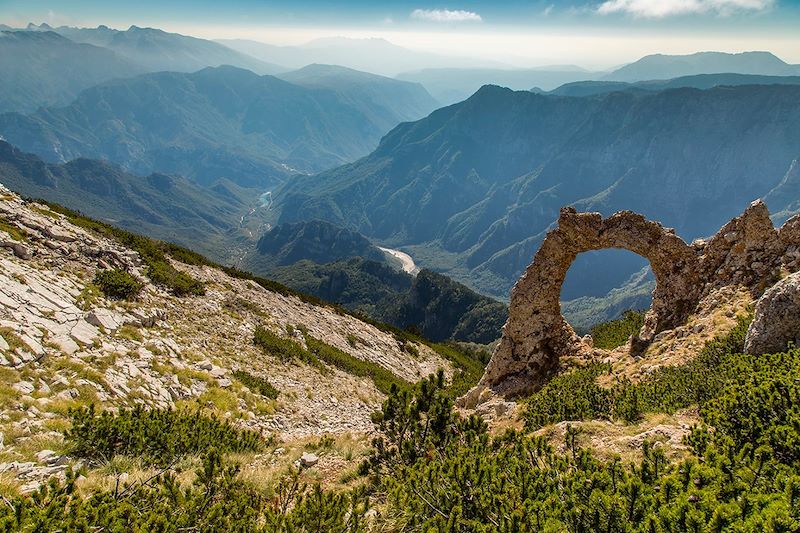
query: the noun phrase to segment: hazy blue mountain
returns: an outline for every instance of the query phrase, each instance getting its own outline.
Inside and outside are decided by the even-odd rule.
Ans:
[[[438,102],[419,84],[401,81],[395,79],[333,65],[312,64],[297,70],[277,76],[288,82],[305,87],[331,89],[364,109],[369,113],[372,122],[382,126],[387,132],[401,122],[416,120],[427,115],[439,106]]]
[[[565,317],[579,334],[587,334],[593,325],[619,318],[626,310],[641,310],[650,308],[652,293],[655,287],[655,279],[649,267],[644,267],[632,275],[618,287],[611,290],[603,296],[584,296],[567,301],[561,301],[561,310]]]
[[[316,220],[315,221],[281,224],[269,230],[260,238],[253,251],[247,255],[242,265],[247,270],[255,272],[267,272],[274,267],[287,265],[303,260],[309,260],[316,263],[327,263],[355,257],[359,257],[378,262],[387,262],[387,256],[362,235],[356,232],[333,225],[329,222]]]
[[[646,56],[633,63],[624,66],[603,77],[604,80],[617,81],[665,80],[684,76],[700,74],[733,73],[778,76],[800,75],[800,65],[790,65],[768,52],[746,52],[733,54],[720,52],[700,52],[688,55],[668,55],[658,54]]]
[[[436,99],[444,104],[450,104],[464,100],[483,86],[488,84],[506,87],[516,90],[524,90],[534,87],[547,91],[569,82],[597,79],[600,74],[583,70],[573,66],[555,67],[551,70],[529,69],[449,68],[427,69],[403,73],[397,76],[398,79],[422,84]]]
[[[91,44],[109,49],[143,67],[144,71],[164,71],[193,72],[206,67],[229,65],[247,69],[260,74],[272,74],[287,70],[280,66],[259,60],[213,41],[167,32],[154,28],[141,28],[133,25],[127,30],[116,30],[103,25],[93,28],[80,28],[64,26],[53,28],[45,24],[38,26],[30,24],[27,29],[54,31],[75,42]]]
[[[0,133],[6,140],[51,162],[63,162],[79,157],[111,160],[137,175],[156,171],[185,175],[204,185],[225,177],[242,186],[268,188],[295,172],[312,172],[340,165],[369,153],[388,129],[401,106],[396,103],[383,107],[361,101],[346,89],[337,90],[298,86],[271,76],[259,76],[249,71],[231,67],[217,67],[190,74],[167,72],[148,74],[129,79],[111,81],[82,92],[75,101],[66,107],[41,109],[30,115],[11,113],[0,115]]]
[[[241,218],[252,209],[252,194],[228,182],[220,182],[207,190],[182,177],[155,173],[148,176],[132,176],[109,162],[79,159],[63,164],[47,164],[34,155],[25,153],[0,140],[0,183],[28,197],[47,199],[80,211],[94,218],[111,222],[116,225],[161,239],[172,241],[211,255],[218,260],[225,260]]]
[[[383,263],[357,258],[322,265],[307,261],[273,269],[267,274],[272,278],[290,287],[342,305],[351,310],[361,312],[372,318],[403,328],[414,326],[427,338],[438,341],[451,338],[464,341],[488,343],[499,338],[501,328],[507,318],[507,307],[503,304],[479,294],[443,275],[424,269],[415,277],[396,270]]]
[[[535,94],[487,86],[462,103],[438,110],[425,119],[396,127],[372,154],[352,164],[311,176],[296,176],[274,195],[281,222],[322,218],[361,232],[367,237],[409,251],[422,266],[444,272],[488,294],[504,297],[532,256],[563,205],[607,213],[629,208],[673,227],[686,239],[709,235],[753,201],[777,187],[800,152],[800,86],[769,85],[613,93],[581,98]],[[610,271],[609,283],[621,282],[642,267],[621,257],[587,269],[583,280],[576,280],[576,293],[593,287],[601,271]]]
[[[12,111],[31,112],[41,106],[63,105],[73,100],[79,92],[94,85],[114,78],[127,77],[144,72],[144,68],[110,50],[87,44],[75,43],[54,32],[42,31],[0,31],[0,112]]]
[[[760,85],[782,84],[791,85],[800,85],[800,76],[773,76],[727,73],[720,74],[703,74],[680,77],[668,80],[653,80],[630,83],[626,82],[596,81],[584,81],[565,84],[549,92],[548,94],[564,96],[589,96],[624,90],[636,90],[659,91],[667,89],[688,87],[702,89],[708,89],[719,86]]]
[[[341,37],[328,37],[314,40],[301,46],[278,46],[250,40],[220,40],[219,42],[231,48],[262,60],[294,68],[299,68],[313,63],[338,65],[392,77],[401,72],[423,68],[442,67],[449,67],[493,68],[504,67],[500,62],[463,57],[447,56],[407,49],[380,38],[357,39]]]

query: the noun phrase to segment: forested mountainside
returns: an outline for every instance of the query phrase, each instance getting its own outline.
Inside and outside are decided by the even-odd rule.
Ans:
[[[400,328],[419,332],[425,337],[435,341],[450,339],[487,344],[499,338],[500,329],[507,319],[507,309],[504,304],[477,293],[443,275],[423,269],[415,276],[399,271],[383,263],[358,257],[326,264],[303,261],[266,271],[269,277],[295,289],[341,305],[346,308]]]
[[[774,85],[665,90],[652,93],[623,92],[580,98],[542,95],[487,86],[463,103],[438,110],[425,119],[396,127],[372,154],[350,165],[311,176],[296,176],[274,195],[281,222],[323,218],[393,245],[403,245],[426,266],[448,273],[482,291],[502,298],[530,259],[563,205],[609,214],[620,209],[632,209],[672,227],[687,240],[707,235],[756,198],[768,195],[780,183],[800,154],[800,130],[793,125],[800,119],[800,86]],[[612,265],[622,281],[643,266],[634,262],[622,269]],[[792,199],[772,196],[771,212],[783,212]]]
[[[44,108],[29,115],[10,113],[0,115],[0,134],[13,145],[36,154],[49,162],[63,162],[79,157],[109,160],[134,173],[145,174],[152,172],[179,173],[205,186],[225,177],[241,186],[269,188],[293,173],[315,171],[336,166],[369,153],[399,116],[406,120],[419,118],[436,105],[422,88],[401,82],[393,82],[396,86],[410,87],[411,93],[405,100],[397,101],[387,95],[382,104],[362,100],[348,91],[364,91],[358,84],[341,83],[336,90],[319,86],[303,87],[269,76],[259,76],[246,70],[226,66],[206,69],[191,74],[164,72],[111,81],[83,91],[75,101],[64,107]]]
[[[328,222],[315,220],[315,221],[281,224],[264,233],[257,243],[254,250],[246,256],[242,264],[248,271],[267,273],[274,267],[290,265],[302,260],[307,260],[317,263],[329,263],[348,258],[359,257],[383,263],[388,261],[385,253],[375,246],[361,234],[334,225]]]

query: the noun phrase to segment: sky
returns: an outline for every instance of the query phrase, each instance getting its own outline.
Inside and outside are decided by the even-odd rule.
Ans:
[[[348,0],[336,2],[317,0],[272,1],[268,0],[0,0],[0,22],[17,27],[31,21],[54,25],[95,26],[101,24],[124,29],[132,25],[153,27],[209,39],[242,38],[283,45],[301,44],[316,38],[338,36],[357,38],[380,37],[409,48],[498,61],[515,66],[575,64],[588,68],[611,68],[651,53],[678,54],[712,50],[735,52],[767,49],[790,63],[800,63],[800,0],[485,0],[409,1]]]

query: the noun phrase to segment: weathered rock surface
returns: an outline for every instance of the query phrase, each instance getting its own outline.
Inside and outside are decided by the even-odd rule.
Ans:
[[[572,208],[562,208],[557,227],[548,233],[530,265],[512,290],[509,309],[509,318],[503,329],[503,336],[478,385],[459,400],[461,406],[473,406],[496,395],[512,397],[535,390],[543,384],[556,369],[560,356],[592,357],[592,346],[578,337],[561,314],[559,300],[562,283],[571,264],[580,252],[610,248],[622,248],[648,258],[656,280],[652,304],[638,337],[631,338],[630,347],[634,355],[643,352],[658,334],[681,325],[696,308],[702,297],[721,287],[746,286],[756,297],[777,279],[781,268],[793,271],[800,267],[800,215],[790,219],[779,230],[773,227],[766,204],[757,200],[707,241],[699,240],[688,245],[670,229],[633,212],[623,211],[606,218],[598,213],[578,213]]]
[[[9,392],[0,403],[0,434],[7,436],[0,451],[0,473],[7,472],[32,491],[50,475],[64,475],[64,455],[41,460],[34,455],[34,444],[44,436],[50,443],[63,437],[47,428],[66,424],[66,407],[94,404],[101,410],[135,406],[172,407],[178,402],[196,403],[242,426],[289,441],[329,433],[367,434],[374,429],[370,417],[384,399],[371,380],[332,368],[326,373],[296,361],[284,361],[259,349],[251,340],[258,325],[285,336],[303,326],[309,334],[361,359],[372,361],[413,383],[443,367],[449,376],[453,366],[424,344],[413,345],[419,356],[411,356],[398,337],[329,307],[312,305],[297,298],[268,291],[253,281],[233,278],[215,268],[173,264],[206,284],[205,296],[178,298],[153,285],[144,274],[146,268],[138,254],[109,239],[79,227],[41,205],[24,201],[0,185],[0,218],[16,235],[0,230],[0,241],[22,242],[32,254],[23,260],[12,247],[0,246],[0,359]],[[135,302],[108,301],[90,285],[98,269],[123,268],[145,283]],[[269,400],[244,386],[233,374],[239,369],[268,380],[280,393],[277,400]],[[355,336],[364,341],[353,347],[347,339]]]
[[[750,354],[757,355],[782,351],[786,349],[789,343],[797,344],[800,340],[800,272],[788,276],[766,291],[756,304],[754,318],[748,330],[745,342],[745,351]]]

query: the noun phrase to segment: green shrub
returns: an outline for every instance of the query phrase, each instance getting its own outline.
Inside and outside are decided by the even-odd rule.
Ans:
[[[609,415],[613,401],[613,392],[597,385],[596,380],[599,375],[610,371],[610,366],[596,363],[584,368],[580,368],[555,377],[543,387],[541,391],[531,396],[527,402],[525,416],[527,427],[535,429],[548,424],[564,421],[605,418]]]
[[[742,318],[730,333],[707,343],[699,355],[686,364],[660,368],[641,381],[635,384],[625,380],[609,388],[600,387],[596,382],[598,375],[611,369],[606,365],[594,364],[556,377],[528,399],[525,413],[526,427],[533,430],[547,424],[570,420],[599,419],[619,419],[630,422],[637,420],[646,412],[658,412],[673,413],[678,410],[692,406],[702,406],[711,399],[717,397],[724,388],[739,379],[739,373],[751,371],[741,366],[750,358],[741,354],[750,317]]]
[[[637,336],[644,322],[645,313],[641,311],[627,310],[621,318],[600,324],[591,328],[590,333],[592,337],[594,347],[604,349],[612,349],[624,345],[632,334]]]
[[[155,284],[163,286],[172,292],[175,296],[196,295],[203,295],[206,291],[203,283],[193,278],[189,275],[176,269],[168,261],[154,261],[149,263],[148,276]]]
[[[314,367],[323,372],[328,371],[320,362],[297,342],[295,340],[277,335],[270,330],[261,326],[257,326],[254,333],[254,343],[266,353],[280,359],[284,362],[296,361],[300,361]]]
[[[276,399],[280,392],[265,379],[251,374],[242,370],[237,370],[232,373],[234,377],[250,389],[270,399]]]
[[[306,334],[305,339],[310,353],[315,357],[324,362],[352,375],[363,377],[369,377],[381,392],[388,394],[393,386],[402,388],[409,386],[408,382],[379,365],[370,361],[366,361],[352,356],[345,352]]]
[[[202,413],[167,409],[155,409],[149,410],[139,406],[113,414],[107,411],[97,414],[93,406],[70,411],[71,428],[64,434],[72,455],[94,461],[109,460],[116,455],[139,457],[147,462],[163,466],[185,455],[204,453],[212,448],[220,452],[235,452],[254,451],[260,449],[264,444],[258,433],[235,428],[230,423]]]
[[[601,461],[581,445],[580,432],[568,427],[565,438],[566,453],[557,453],[546,438],[511,432],[491,437],[482,421],[455,416],[441,380],[427,380],[412,390],[393,390],[374,419],[381,433],[374,443],[375,450],[361,472],[371,474],[376,491],[386,499],[389,529],[399,531],[493,532],[551,531],[556,532],[723,532],[800,531],[800,465],[797,461],[800,439],[800,418],[797,375],[800,371],[800,351],[768,357],[739,356],[743,366],[730,374],[732,381],[707,401],[701,413],[716,429],[696,428],[689,438],[695,454],[677,463],[668,460],[663,450],[644,442],[641,459],[626,465],[618,458]],[[587,378],[601,369],[585,369]],[[753,373],[741,372],[752,365]],[[719,341],[712,351],[727,343]]]
[[[111,490],[93,489],[77,491],[75,472],[68,471],[64,483],[53,478],[30,497],[4,498],[4,505],[0,506],[0,530],[32,532],[59,531],[107,531],[141,533],[174,533],[191,531],[214,532],[255,532],[268,533],[291,532],[324,532],[359,533],[365,531],[368,500],[363,489],[340,493],[322,490],[318,484],[311,488],[301,482],[297,470],[284,475],[270,491],[257,489],[240,479],[238,466],[227,463],[218,452],[210,452],[203,457],[202,465],[196,472],[195,481],[190,484],[182,483],[169,471],[141,483],[122,484]]]
[[[94,279],[94,283],[103,293],[107,297],[114,299],[119,299],[130,300],[135,298],[143,288],[142,284],[126,271],[119,269],[103,270],[97,272]]]

